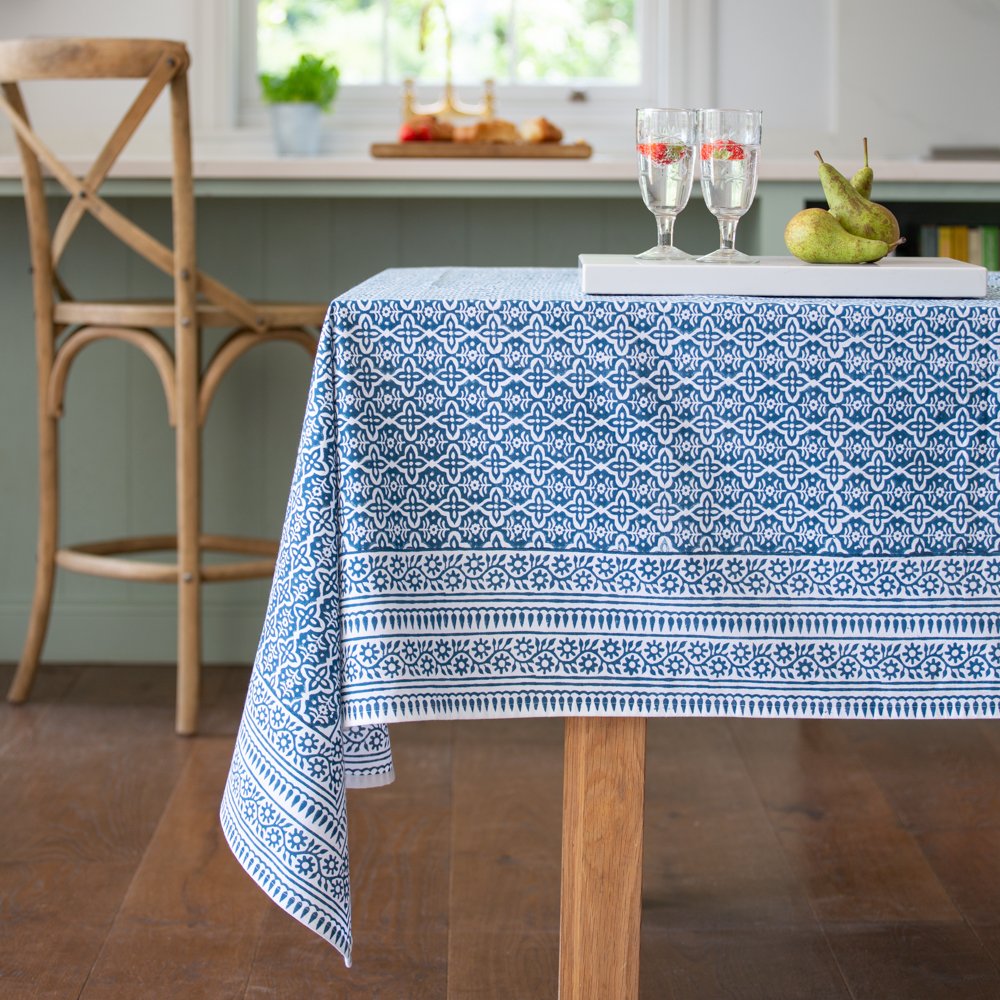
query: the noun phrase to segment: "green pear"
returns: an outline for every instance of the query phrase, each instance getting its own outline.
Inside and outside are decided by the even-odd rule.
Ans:
[[[831,212],[818,208],[808,208],[799,212],[791,218],[786,227],[784,235],[786,246],[793,255],[809,263],[852,264],[878,261],[889,253],[890,247],[885,241],[862,238],[847,232]]]
[[[866,136],[863,140],[864,158],[864,166],[857,171],[852,177],[850,182],[852,187],[865,198],[870,200],[871,196],[873,181],[873,171],[869,164],[868,140]]]
[[[830,212],[844,228],[853,235],[871,240],[876,240],[895,245],[899,239],[899,227],[895,216],[886,208],[863,197],[836,168],[825,162],[818,150],[814,152],[820,163],[819,174]]]

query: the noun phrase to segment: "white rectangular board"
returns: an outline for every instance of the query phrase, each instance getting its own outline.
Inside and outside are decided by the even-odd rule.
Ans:
[[[582,290],[588,294],[657,295],[718,294],[766,296],[952,298],[986,296],[988,272],[983,267],[946,258],[889,257],[873,264],[809,264],[790,256],[763,256],[754,264],[708,264],[695,261],[667,262],[640,261],[629,255],[607,254],[579,254]]]

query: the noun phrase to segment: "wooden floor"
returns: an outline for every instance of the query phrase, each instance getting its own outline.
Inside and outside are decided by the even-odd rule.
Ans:
[[[0,705],[0,997],[105,1000],[384,998],[404,1000],[531,1000],[556,996],[562,733],[559,720],[419,724],[393,727],[398,779],[389,787],[352,793],[349,809],[355,908],[355,966],[347,971],[335,951],[269,902],[231,858],[215,819],[247,677],[242,669],[207,671],[203,736],[185,740],[172,736],[173,671],[160,667],[52,667],[42,670],[34,702],[18,710]],[[992,722],[685,721],[651,721],[649,732],[641,979],[643,998],[671,1000],[834,998],[861,1000],[997,1000],[1000,996],[1000,724]]]

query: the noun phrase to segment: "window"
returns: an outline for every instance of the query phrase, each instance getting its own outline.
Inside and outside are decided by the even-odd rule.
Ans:
[[[629,120],[636,104],[655,101],[658,9],[662,0],[453,0],[449,3],[420,0],[241,0],[242,82],[241,119],[245,124],[258,120],[261,113],[256,78],[258,72],[281,72],[307,51],[331,58],[341,70],[341,89],[335,112],[342,125],[379,118],[381,135],[398,120],[402,80],[415,79],[419,100],[436,98],[447,71],[446,42],[450,25],[452,79],[464,100],[476,102],[486,78],[495,81],[498,116],[515,119],[541,113],[573,129],[599,130],[602,117]]]
[[[446,65],[445,44],[448,23],[452,33],[452,69],[455,82],[478,83],[486,76],[502,84],[578,83],[636,85],[640,82],[640,64],[633,0],[550,0],[543,4],[518,3],[514,0],[466,0],[450,5],[413,0],[257,0],[257,60],[260,71],[281,72],[305,51],[331,56],[341,69],[343,84],[398,84],[407,78],[442,81]]]

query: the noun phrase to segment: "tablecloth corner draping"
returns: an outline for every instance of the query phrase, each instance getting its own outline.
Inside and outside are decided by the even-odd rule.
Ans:
[[[334,361],[330,314],[321,335],[266,615],[220,812],[220,821],[229,846],[245,870],[278,905],[336,947],[351,965],[350,889],[345,791],[351,787],[375,787],[395,778],[386,726],[346,729],[343,724],[340,685],[338,477]]]

